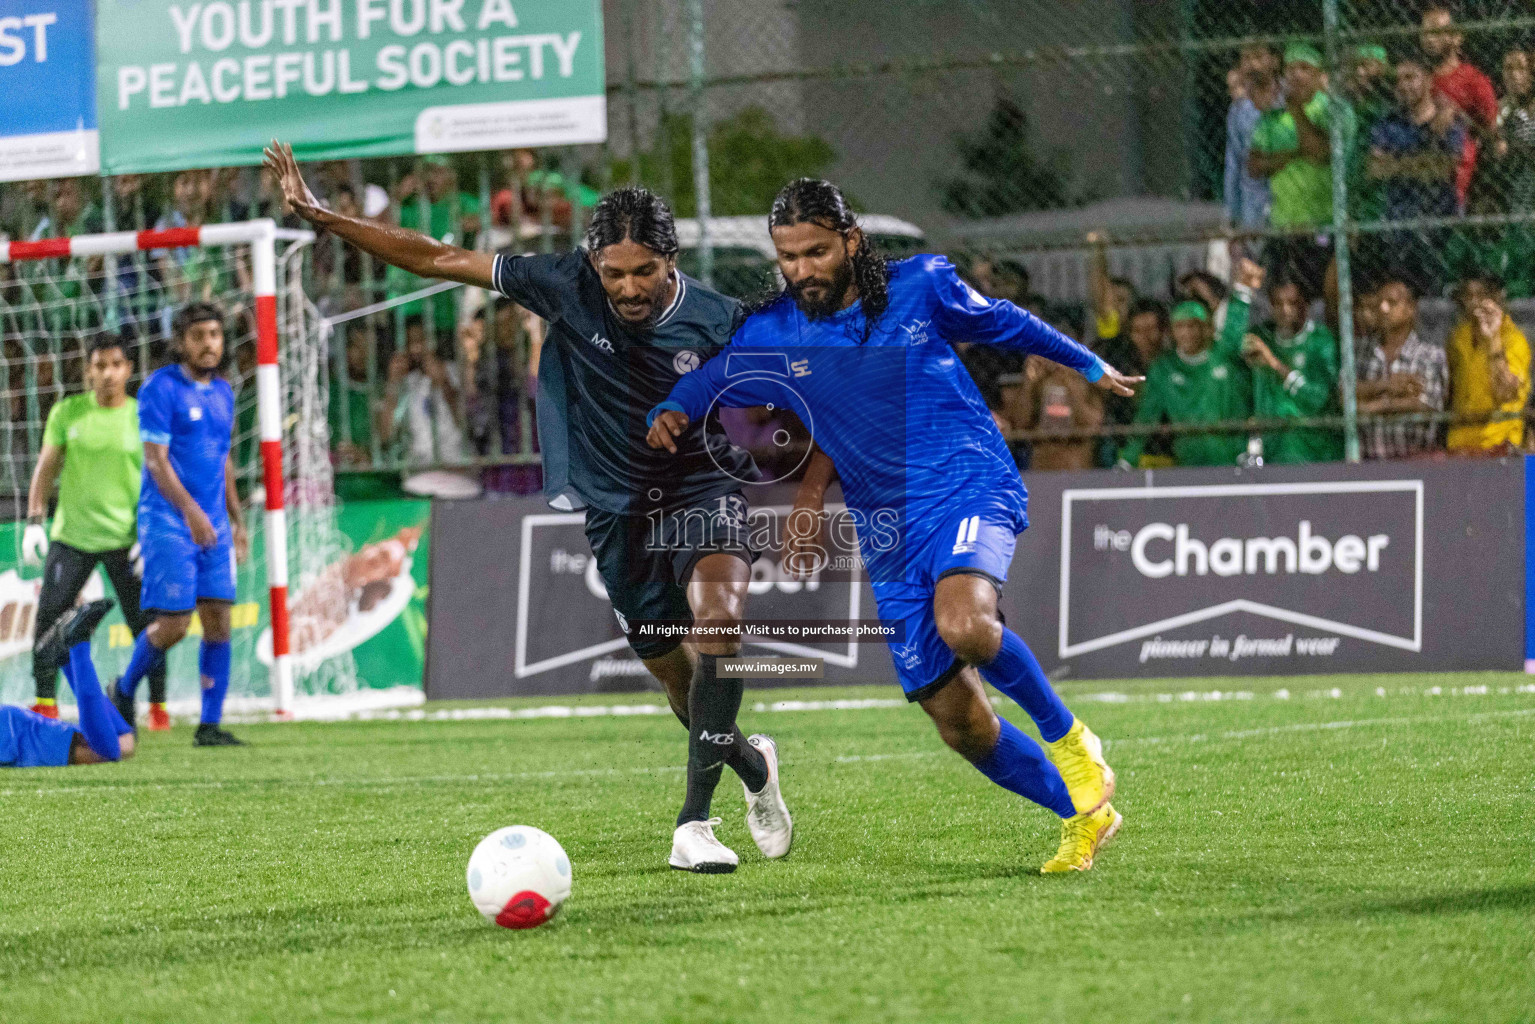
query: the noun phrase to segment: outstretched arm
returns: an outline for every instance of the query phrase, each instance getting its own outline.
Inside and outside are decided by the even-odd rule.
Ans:
[[[307,187],[289,145],[274,142],[265,151],[264,165],[278,177],[285,203],[290,211],[316,226],[327,229],[375,258],[420,276],[460,282],[485,288],[493,288],[494,254],[476,252],[439,242],[424,234],[362,218],[343,215],[325,208]]]
[[[1085,346],[1061,333],[1032,314],[1005,300],[985,298],[960,279],[950,263],[943,261],[934,268],[934,280],[937,296],[934,313],[940,332],[953,340],[989,345],[1026,354],[1039,355],[1078,371],[1088,380],[1107,390],[1128,397],[1134,395],[1134,386],[1144,379],[1122,375]]]
[[[675,441],[693,421],[701,419],[715,403],[731,408],[745,408],[773,403],[785,406],[805,419],[804,401],[770,369],[779,363],[775,353],[760,361],[753,358],[757,353],[742,353],[732,347],[718,354],[699,367],[680,378],[666,399],[649,412],[647,443],[654,448],[663,448],[674,454],[678,451]]]

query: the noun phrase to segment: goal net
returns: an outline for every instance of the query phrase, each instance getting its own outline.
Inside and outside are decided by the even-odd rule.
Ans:
[[[301,287],[312,235],[257,222],[0,244],[0,492],[14,503],[12,519],[21,521],[49,410],[59,399],[88,389],[85,353],[91,338],[105,331],[121,339],[135,370],[130,393],[155,369],[171,361],[171,322],[177,310],[192,301],[211,301],[225,314],[226,375],[237,397],[233,453],[251,535],[251,557],[239,567],[229,708],[235,713],[273,709],[286,714],[310,699],[345,696],[358,688],[350,651],[326,642],[347,617],[349,600],[343,567],[350,545],[339,527],[329,450],[327,331]],[[33,692],[31,646],[42,568],[23,562],[21,522],[13,522],[0,539],[0,702],[31,703]],[[195,707],[199,692],[197,645],[189,640],[170,653],[167,691],[173,710]],[[108,679],[126,668],[133,636],[116,610],[93,642],[100,675]],[[87,599],[111,593],[100,568],[86,585]]]

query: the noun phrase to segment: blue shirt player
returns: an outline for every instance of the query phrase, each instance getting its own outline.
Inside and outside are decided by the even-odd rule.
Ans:
[[[228,746],[242,743],[219,725],[230,675],[230,611],[236,596],[235,565],[248,549],[230,455],[234,408],[233,389],[218,374],[225,351],[222,313],[209,303],[193,303],[179,312],[174,321],[174,351],[179,361],[152,373],[138,393],[140,432],[146,454],[137,522],[145,567],[140,606],[154,621],[136,640],[128,668],[112,690],[113,701],[128,723],[134,720],[134,692],[140,679],[164,660],[166,652],[185,636],[195,610],[203,629],[199,665],[202,687],[202,714],[194,740],[195,746]]]
[[[651,411],[650,444],[670,449],[675,435],[716,406],[785,405],[801,417],[822,453],[812,461],[788,527],[790,563],[815,555],[822,495],[835,467],[883,621],[898,629],[889,644],[904,690],[930,714],[945,741],[993,781],[1055,811],[1063,820],[1062,846],[1043,872],[1085,870],[1122,821],[1109,803],[1115,783],[1096,736],[1061,703],[1023,639],[1002,624],[996,604],[1019,534],[1026,526],[1026,490],[992,417],[950,344],[962,340],[1040,355],[1076,369],[1100,386],[1128,396],[1139,378],[1124,377],[1090,351],[1009,302],[986,299],[962,282],[947,258],[925,255],[890,264],[873,253],[836,186],[803,178],[785,187],[775,201],[769,223],[787,290],[749,316],[724,351],[677,383],[668,400]],[[991,708],[975,670],[1031,714],[1049,748],[1049,756]]]
[[[48,658],[47,664],[60,666],[76,697],[79,725],[14,706],[0,706],[0,768],[56,767],[120,761],[134,755],[137,734],[104,694],[91,659],[91,635],[115,602],[107,598],[68,609],[36,639],[35,656]]]

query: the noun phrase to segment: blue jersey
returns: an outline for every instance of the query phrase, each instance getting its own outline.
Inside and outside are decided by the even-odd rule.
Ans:
[[[167,446],[170,465],[187,491],[221,534],[227,531],[227,511],[225,501],[225,467],[231,444],[231,432],[234,419],[234,396],[229,382],[217,377],[205,384],[190,380],[178,363],[153,372],[137,394],[141,440]],[[139,508],[141,531],[146,521],[159,527],[185,523],[181,514],[161,493],[146,464],[143,474]]]
[[[1089,350],[1008,301],[984,298],[961,280],[952,264],[942,256],[920,255],[891,265],[888,308],[869,331],[859,302],[826,319],[809,320],[787,295],[746,320],[725,351],[679,381],[662,407],[679,408],[695,422],[715,405],[734,407],[784,404],[797,414],[838,469],[845,501],[853,514],[863,558],[873,582],[903,580],[911,573],[910,559],[936,529],[950,527],[957,509],[1010,525],[1019,533],[1026,525],[1026,493],[1015,464],[987,406],[953,350],[952,342],[973,342],[1046,357],[1098,380],[1104,364]]]

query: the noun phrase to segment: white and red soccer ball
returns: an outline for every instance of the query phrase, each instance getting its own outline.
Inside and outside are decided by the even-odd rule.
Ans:
[[[522,929],[536,927],[551,919],[571,893],[572,874],[569,858],[556,839],[539,829],[526,826],[510,826],[494,831],[477,845],[468,863],[467,878],[469,894],[477,909],[489,920],[505,928]]]

